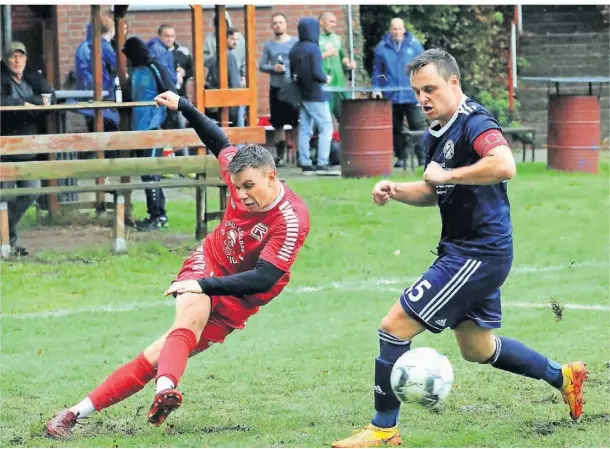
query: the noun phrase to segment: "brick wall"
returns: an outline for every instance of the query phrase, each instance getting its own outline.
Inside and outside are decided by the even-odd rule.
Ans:
[[[297,24],[299,19],[304,16],[318,16],[323,10],[331,10],[336,14],[338,21],[337,31],[343,38],[347,46],[347,28],[344,8],[340,5],[286,5],[270,7],[256,7],[256,60],[260,58],[265,42],[271,37],[270,20],[271,15],[276,12],[283,12],[288,18],[288,33],[297,36]],[[76,47],[86,37],[86,26],[90,19],[90,13],[91,7],[87,5],[58,5],[58,14],[60,69],[61,81],[65,78],[73,66],[73,58]],[[128,11],[126,18],[129,27],[128,36],[136,35],[147,41],[156,35],[158,26],[163,23],[174,25],[177,35],[177,42],[191,49],[192,45],[191,30],[191,14],[189,10],[180,10],[176,11]],[[258,114],[263,115],[268,114],[268,75],[257,72],[257,85],[259,100]],[[231,9],[229,11],[234,26],[244,33],[244,14],[243,9]],[[214,9],[204,9],[204,34],[213,30],[212,22],[214,13]],[[16,8],[30,10],[26,7],[12,7]]]

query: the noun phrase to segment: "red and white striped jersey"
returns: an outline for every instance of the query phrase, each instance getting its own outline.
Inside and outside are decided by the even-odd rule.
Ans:
[[[204,239],[204,249],[207,255],[213,259],[216,264],[225,269],[225,273],[215,273],[216,276],[235,274],[253,269],[259,257],[288,273],[310,229],[308,210],[303,201],[285,185],[275,201],[263,211],[254,213],[248,211],[238,197],[237,192],[231,181],[227,168],[237,150],[232,146],[224,149],[218,156],[223,180],[229,185],[230,197],[224,217],[218,227]]]

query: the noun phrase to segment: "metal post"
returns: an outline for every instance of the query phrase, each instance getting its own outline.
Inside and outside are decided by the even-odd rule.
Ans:
[[[348,25],[349,41],[349,45],[350,61],[354,61],[354,51],[353,28],[352,5],[348,3]],[[355,84],[355,70],[351,68],[351,89],[352,87],[351,95],[351,99],[355,99],[355,94],[354,90]]]
[[[517,75],[517,49],[516,30],[516,26],[514,22],[511,25],[511,51],[512,67],[513,87],[515,90],[518,86]]]

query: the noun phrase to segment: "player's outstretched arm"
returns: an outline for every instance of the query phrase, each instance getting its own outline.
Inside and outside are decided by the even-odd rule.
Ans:
[[[262,293],[266,293],[281,279],[285,272],[272,264],[262,259],[259,259],[254,269],[232,275],[221,277],[212,277],[195,280],[178,281],[173,283],[165,293],[166,296],[172,294],[178,294],[190,292],[195,293],[204,293],[210,296],[224,295],[240,297]]]
[[[216,123],[196,109],[193,104],[188,101],[188,99],[179,96],[171,91],[167,91],[155,97],[154,101],[160,106],[164,106],[173,110],[180,110],[184,116],[190,123],[195,130],[204,145],[217,157],[221,150],[231,145],[231,143],[226,135]]]
[[[391,199],[414,206],[423,207],[437,206],[437,195],[434,187],[422,181],[403,183],[395,183],[390,181],[384,180],[375,185],[372,193],[374,202],[379,205],[385,205]]]

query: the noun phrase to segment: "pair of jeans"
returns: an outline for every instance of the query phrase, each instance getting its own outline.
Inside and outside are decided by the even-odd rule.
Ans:
[[[154,188],[152,189],[146,189],[145,191],[147,206],[147,211],[151,219],[159,217],[166,216],[166,211],[165,207],[166,203],[164,193],[161,188]],[[152,148],[154,149],[139,150],[135,151],[138,157],[149,158],[162,157],[162,149],[158,148]],[[159,182],[161,178],[160,175],[143,175],[141,178],[143,182]]]
[[[32,196],[19,196],[7,202],[8,210],[9,232],[9,242],[11,246],[15,246],[18,238],[17,225],[27,210],[37,199],[39,195],[34,195]],[[38,180],[23,180],[19,181],[8,181],[0,183],[2,189],[16,188],[40,188],[42,183]]]
[[[299,160],[301,167],[311,166],[312,162],[310,152],[310,142],[315,124],[319,132],[317,154],[317,166],[327,166],[329,163],[329,157],[333,131],[333,123],[328,102],[312,102],[304,101],[300,107],[299,116],[299,134],[298,138]]]
[[[416,104],[412,103],[407,103],[403,104],[392,104],[393,133],[394,155],[399,159],[406,159],[407,153],[407,146],[413,146],[415,154],[420,164],[423,164],[425,159],[425,152],[423,142],[423,137],[418,137],[408,140],[403,132],[403,124],[405,117],[408,124],[409,130],[413,131],[418,130],[425,130],[426,126],[426,122],[420,107]]]

